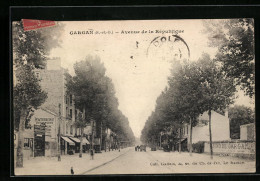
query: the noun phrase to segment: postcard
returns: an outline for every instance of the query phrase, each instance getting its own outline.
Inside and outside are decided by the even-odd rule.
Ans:
[[[61,21],[24,19],[12,22],[13,80],[13,99],[14,147],[12,151],[14,156],[14,172],[15,176],[28,175],[79,175],[134,174],[232,173],[252,173],[256,172],[255,129],[255,62],[254,19],[241,18],[239,19],[181,19],[159,20],[85,21]]]

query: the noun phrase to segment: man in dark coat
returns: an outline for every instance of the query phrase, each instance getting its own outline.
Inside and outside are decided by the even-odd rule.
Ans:
[[[94,150],[92,148],[90,151],[91,159],[94,160]]]

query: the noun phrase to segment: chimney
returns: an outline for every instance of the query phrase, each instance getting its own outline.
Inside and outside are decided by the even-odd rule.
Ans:
[[[228,108],[226,108],[225,111],[225,117],[229,118],[228,117]]]

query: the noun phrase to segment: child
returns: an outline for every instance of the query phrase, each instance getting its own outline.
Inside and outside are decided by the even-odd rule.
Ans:
[[[74,175],[74,171],[72,166],[71,169],[71,174]]]

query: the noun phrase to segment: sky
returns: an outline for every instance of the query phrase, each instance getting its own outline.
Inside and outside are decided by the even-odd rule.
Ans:
[[[51,51],[50,57],[60,57],[62,67],[68,69],[70,74],[74,75],[73,64],[77,61],[82,61],[87,55],[98,56],[104,64],[106,71],[106,75],[111,78],[116,90],[116,96],[119,102],[119,108],[126,117],[128,117],[129,123],[136,137],[140,137],[142,128],[144,127],[145,122],[155,107],[157,98],[167,85],[167,78],[170,72],[170,68],[173,59],[188,59],[191,61],[195,61],[200,57],[202,53],[208,53],[213,58],[217,50],[207,46],[207,37],[202,31],[203,29],[202,20],[156,20],[142,21],[79,21],[61,22],[65,24],[64,30],[61,35],[62,41],[61,47],[56,48]],[[241,104],[253,107],[252,101],[247,97],[243,96],[243,92],[239,91],[237,95],[239,96],[235,104]],[[163,30],[179,30],[178,35],[185,41],[189,48],[190,55],[189,57],[187,46],[181,41],[174,41],[173,32],[168,32],[162,33]],[[77,34],[78,31],[90,32],[92,29],[94,34]],[[107,34],[100,34],[105,31]],[[157,38],[153,43],[150,42]],[[130,31],[136,31],[131,33]]]

